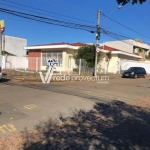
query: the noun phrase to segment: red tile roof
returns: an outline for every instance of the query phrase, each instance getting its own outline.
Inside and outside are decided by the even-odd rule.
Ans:
[[[77,46],[82,46],[86,45],[86,44],[78,42],[76,43],[74,43],[70,45]]]
[[[132,53],[131,53],[121,50],[111,47],[104,45],[105,46],[101,46],[98,48],[110,51],[119,51],[131,54],[134,54]]]
[[[115,48],[104,45],[105,46],[101,46],[98,48],[111,51],[120,51],[122,50],[115,49]]]
[[[70,44],[65,42],[62,42],[58,43],[54,43],[44,44],[32,45],[35,46],[42,46],[55,45],[70,45]]]
[[[71,43],[61,42],[59,43],[53,43],[45,44],[33,45],[34,46],[42,46],[55,45],[67,45],[78,46],[82,46],[86,45],[86,44],[78,42],[77,43],[69,44]]]

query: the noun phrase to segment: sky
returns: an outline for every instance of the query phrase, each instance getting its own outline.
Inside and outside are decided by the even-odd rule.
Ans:
[[[101,13],[100,18],[100,27],[108,31],[108,35],[101,33],[99,43],[103,43],[109,41],[126,39],[118,36],[118,34],[127,38],[140,39],[144,42],[150,44],[150,10],[149,8],[150,4],[149,0],[141,5],[142,4],[137,4],[133,5],[130,3],[118,9],[118,5],[116,0],[58,0],[27,0],[23,1],[17,0],[0,0],[0,8],[10,9],[16,11],[45,17],[69,22],[74,22],[77,24],[83,24],[87,26],[92,26],[94,30],[96,30],[97,18],[97,13],[99,9]],[[36,21],[31,20],[23,18],[9,14],[0,11],[0,20],[5,20],[5,31],[3,34],[11,36],[23,38],[27,39],[27,44],[28,46],[32,45],[54,43],[62,42],[73,43],[77,42],[86,43],[96,43],[96,33],[92,33],[86,30],[76,29],[54,25]],[[109,37],[112,36],[111,32],[117,34],[117,36]],[[104,16],[110,17],[108,18]]]

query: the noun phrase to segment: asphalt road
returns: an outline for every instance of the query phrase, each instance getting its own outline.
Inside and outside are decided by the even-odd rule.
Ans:
[[[9,81],[0,83],[0,137],[1,137],[13,134],[18,133],[26,128],[28,129],[32,129],[38,124],[51,118],[58,119],[61,114],[65,116],[71,115],[72,111],[76,109],[78,110],[81,109],[87,110],[92,109],[94,104],[97,102],[106,103],[111,101],[116,100],[127,102],[133,100],[137,100],[144,97],[150,97],[150,78],[142,79],[144,78],[132,79],[124,78],[126,79],[117,78],[119,79],[110,79],[108,84],[104,84],[93,82],[89,82],[85,81],[83,82],[78,81],[74,82],[63,82],[46,84],[31,82],[33,83],[23,82],[15,82]]]

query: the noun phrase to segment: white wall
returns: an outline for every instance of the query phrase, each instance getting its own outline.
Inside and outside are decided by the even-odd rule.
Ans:
[[[6,35],[3,35],[3,47],[2,49],[8,52],[17,56],[26,56],[26,50],[24,50],[24,47],[28,46],[27,45],[27,40],[22,38],[15,37]],[[4,42],[5,40],[5,44]]]
[[[23,57],[9,56],[3,56],[2,65],[3,68],[8,69],[21,69],[26,70],[28,67],[28,58],[27,57]]]
[[[134,40],[132,40],[128,39],[128,40],[117,41],[113,41],[102,43],[103,46],[103,44],[117,49],[122,50],[126,52],[133,53],[133,46],[139,47],[149,50],[150,49],[150,45],[149,45],[145,43],[141,43]]]
[[[146,71],[149,75],[150,73],[150,63],[139,62],[137,61],[133,61],[122,59],[121,58],[120,66],[121,72],[128,69],[128,68],[133,67],[141,67],[145,68]]]
[[[102,43],[110,47],[116,48],[116,49],[131,53],[133,53],[133,48],[132,41],[123,41],[125,42],[119,41],[110,41],[112,42],[108,42]]]

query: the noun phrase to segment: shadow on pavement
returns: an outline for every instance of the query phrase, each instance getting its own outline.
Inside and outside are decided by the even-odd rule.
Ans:
[[[10,79],[2,78],[0,81],[0,83],[4,83],[10,81]]]
[[[74,110],[71,117],[66,118],[60,115],[60,121],[56,122],[50,119],[49,122],[43,123],[36,127],[36,130],[31,133],[27,131],[27,128],[23,133],[23,137],[24,141],[23,148],[25,150],[81,150],[150,150],[150,110],[135,106],[127,104],[123,102],[118,101],[114,101],[107,104],[99,103],[95,105],[93,110],[88,111],[80,110],[81,111]]]

